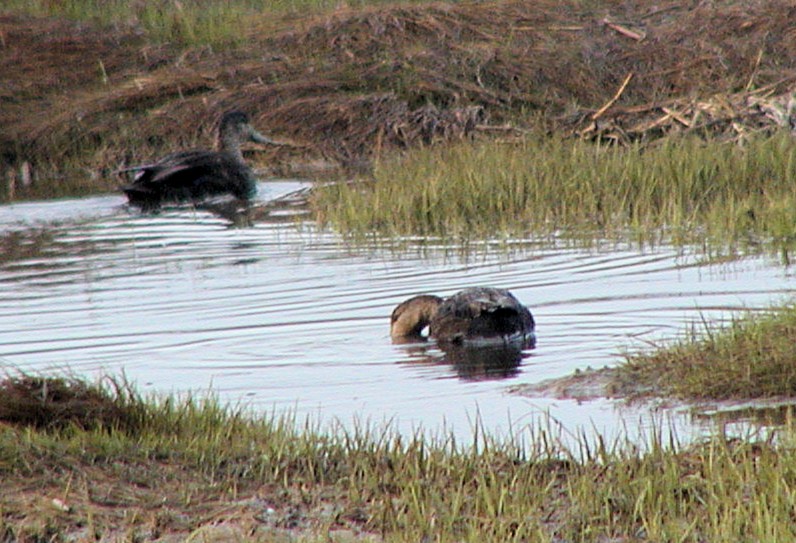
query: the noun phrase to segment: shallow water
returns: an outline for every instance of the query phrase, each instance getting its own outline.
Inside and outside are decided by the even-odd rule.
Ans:
[[[81,375],[124,374],[145,391],[214,391],[223,399],[269,411],[289,410],[324,421],[390,423],[401,432],[447,430],[469,437],[476,419],[493,434],[519,433],[541,421],[569,435],[600,433],[606,438],[646,431],[661,413],[608,400],[578,401],[527,397],[506,393],[510,386],[564,376],[578,369],[616,364],[621,352],[678,336],[694,321],[726,319],[736,310],[763,308],[794,293],[792,271],[762,257],[721,264],[702,264],[700,257],[671,248],[642,250],[624,247],[596,250],[577,249],[560,244],[516,243],[509,252],[485,246],[466,259],[457,248],[440,245],[397,251],[382,247],[352,248],[332,233],[292,218],[291,206],[277,207],[249,228],[231,228],[227,220],[206,211],[178,209],[147,217],[126,209],[122,197],[114,196],[0,206],[0,231],[56,221],[54,243],[45,254],[0,266],[0,364],[29,371],[70,371]],[[533,310],[537,323],[537,347],[505,357],[500,364],[444,353],[432,345],[392,345],[388,332],[389,314],[396,304],[419,291],[446,295],[475,284],[509,288]],[[683,438],[706,423],[676,411],[666,421]],[[286,181],[261,185],[261,198],[268,201],[304,186],[298,182]]]

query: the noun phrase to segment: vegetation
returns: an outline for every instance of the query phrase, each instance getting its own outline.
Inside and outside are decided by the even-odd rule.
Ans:
[[[790,40],[796,9],[790,0],[691,3],[605,0],[600,2],[573,0],[396,3],[365,0],[340,8],[325,0],[211,2],[207,0],[112,1],[82,0],[22,2],[13,0],[2,3],[0,45],[0,201],[112,190],[122,183],[117,171],[186,147],[210,145],[212,128],[222,111],[233,108],[247,110],[258,129],[296,145],[246,151],[264,176],[316,172],[318,167],[366,171],[379,156],[472,137],[492,139],[539,128],[563,135],[620,142],[649,141],[685,131],[708,136],[737,137],[790,124],[789,98],[796,71],[796,40]],[[29,17],[30,12],[52,17]]]
[[[688,401],[701,400],[749,399],[779,397],[796,398],[796,306],[791,303],[772,310],[765,314],[734,319],[729,326],[721,328],[716,324],[705,323],[701,330],[694,326],[687,336],[669,345],[664,345],[650,353],[629,355],[625,363],[617,367],[612,386],[624,392],[637,391],[658,396],[680,398]]]
[[[441,236],[446,238],[523,237],[570,231],[588,237],[628,236],[645,241],[664,240],[677,243],[711,242],[718,247],[755,248],[763,243],[788,252],[796,242],[796,205],[791,184],[796,175],[796,148],[789,133],[770,137],[753,138],[743,146],[691,137],[671,138],[655,146],[618,148],[552,137],[528,137],[517,143],[468,143],[425,149],[400,158],[381,161],[375,167],[374,181],[326,186],[317,192],[314,202],[319,218],[343,232],[363,234],[374,232],[396,236]]]
[[[117,383],[88,385],[70,380],[43,380],[25,376],[9,378],[3,387],[16,393],[0,395],[0,470],[4,491],[0,497],[0,534],[12,541],[64,541],[80,538],[146,541],[171,536],[199,540],[300,541],[582,541],[634,539],[657,541],[785,541],[796,536],[792,519],[796,465],[793,428],[783,431],[775,446],[767,442],[746,443],[717,436],[678,451],[652,433],[645,450],[623,443],[589,445],[585,440],[573,450],[562,445],[551,432],[538,431],[501,443],[482,434],[471,444],[460,444],[448,435],[433,439],[400,436],[385,428],[336,429],[330,434],[287,417],[255,417],[208,400],[142,399],[127,385]],[[71,411],[46,405],[88,401],[117,414],[89,426],[76,419],[59,420],[57,414]],[[13,417],[17,403],[22,411],[43,404],[50,423],[26,425]]]
[[[783,111],[755,99],[791,93],[795,65],[792,1],[651,5],[647,2],[524,2],[424,3],[348,12],[325,0],[127,2],[8,0],[3,4],[0,67],[0,200],[104,191],[118,184],[113,171],[178,148],[207,143],[218,112],[231,107],[247,109],[256,123],[300,144],[258,160],[279,165],[323,159],[349,168],[374,163],[374,175],[356,183],[328,187],[314,197],[318,218],[347,232],[456,237],[539,235],[563,231],[718,244],[740,249],[765,244],[789,253],[796,238],[796,206],[788,184],[795,177],[794,147],[787,135],[749,136],[744,127],[759,127]],[[22,377],[8,378],[0,387],[0,541],[126,540],[415,541],[787,541],[795,538],[796,428],[789,424],[771,441],[736,441],[720,435],[684,448],[665,443],[655,431],[644,445],[584,440],[571,449],[542,428],[503,443],[482,434],[470,445],[446,436],[399,436],[387,428],[321,429],[285,416],[260,416],[199,399],[142,398],[126,383]],[[793,309],[760,321],[738,320],[726,332],[709,328],[659,352],[629,358],[623,377],[682,398],[793,395]],[[51,240],[46,233],[9,234],[1,244],[12,257],[48,250]],[[720,116],[693,105],[706,96],[722,95]],[[744,146],[709,140],[716,126],[743,140]]]
[[[72,0],[61,2],[54,2],[46,0],[8,0],[5,4],[5,9],[37,16],[62,17],[106,26],[135,24],[142,28],[150,42],[173,42],[183,46],[212,46],[217,47],[238,46],[246,42],[247,37],[267,25],[268,20],[287,15],[301,15],[315,14],[337,8],[340,4],[331,0],[237,0],[233,2],[217,2],[210,0],[189,0],[185,1],[163,0],[136,2],[128,0]],[[359,7],[368,4],[384,3],[377,0],[353,0],[349,5]]]

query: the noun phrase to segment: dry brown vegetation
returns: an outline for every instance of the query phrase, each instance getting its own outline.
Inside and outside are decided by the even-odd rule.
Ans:
[[[535,124],[588,137],[631,139],[678,130],[741,131],[792,123],[790,93],[796,85],[796,6],[787,0],[708,3],[621,1],[588,2],[543,0],[451,4],[439,3],[346,10],[296,23],[291,30],[253,35],[244,47],[223,51],[148,43],[132,25],[103,28],[71,22],[0,14],[0,156],[7,181],[13,179],[18,197],[37,193],[23,185],[47,184],[51,193],[108,188],[119,183],[110,173],[126,164],[146,160],[172,149],[206,142],[219,111],[232,108],[249,110],[258,125],[297,145],[265,152],[257,158],[283,174],[299,163],[322,162],[348,166],[366,165],[375,153],[473,134],[506,135]],[[85,172],[77,188],[64,175]]]
[[[86,429],[105,427],[129,430],[135,428],[139,422],[136,412],[125,399],[130,397],[123,383],[108,380],[108,384],[114,386],[116,393],[115,398],[96,386],[77,379],[34,377],[36,376],[22,376],[15,378],[7,378],[0,382],[0,422],[45,429],[63,428],[72,425]]]

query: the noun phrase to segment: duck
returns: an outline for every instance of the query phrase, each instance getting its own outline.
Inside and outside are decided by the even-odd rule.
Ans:
[[[428,294],[417,295],[399,304],[392,312],[390,332],[395,343],[424,339],[422,332],[428,326],[428,336],[443,344],[474,345],[517,343],[530,346],[535,340],[535,321],[529,309],[525,306],[508,290],[488,287],[472,287],[460,291],[446,298]]]
[[[240,200],[249,202],[256,194],[256,178],[245,162],[240,146],[243,141],[252,141],[257,143],[283,145],[263,135],[253,128],[246,113],[236,110],[223,113],[217,128],[217,150],[189,150],[169,154],[154,163],[135,166],[119,171],[136,173],[132,183],[122,189],[131,205],[150,211],[159,209],[163,203],[195,202],[219,195],[230,194]]]

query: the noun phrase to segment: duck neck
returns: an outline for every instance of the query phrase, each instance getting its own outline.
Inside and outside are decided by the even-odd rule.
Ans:
[[[430,324],[437,312],[438,307],[442,303],[442,299],[435,296],[425,295],[421,295],[406,301],[399,305],[392,314],[391,323],[391,337],[395,339],[404,338],[421,337],[422,330]]]
[[[226,153],[240,163],[245,163],[244,160],[240,145],[240,138],[236,131],[230,130],[225,130],[223,126],[219,131],[217,145],[219,151]]]

